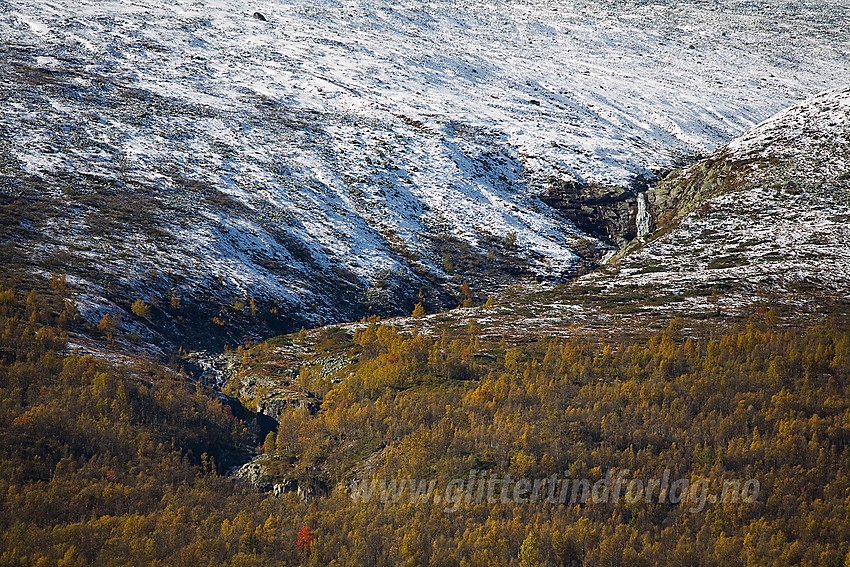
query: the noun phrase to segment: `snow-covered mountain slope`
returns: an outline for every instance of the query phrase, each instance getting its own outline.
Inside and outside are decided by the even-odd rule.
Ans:
[[[677,293],[716,285],[755,298],[761,292],[787,294],[799,289],[814,288],[821,293],[847,297],[850,292],[850,85],[821,94],[778,114],[696,164],[671,177],[652,191],[681,195],[689,210],[698,206],[694,194],[716,195],[691,213],[663,228],[638,251],[626,256],[620,264],[616,285],[659,286]],[[730,297],[731,304],[746,302]]]
[[[690,167],[676,173],[652,190],[682,196],[680,203],[689,208],[696,193],[711,196],[697,207],[633,243],[628,252],[608,265],[557,288],[528,296],[518,289],[492,308],[465,309],[429,316],[423,321],[407,319],[394,322],[399,326],[423,327],[439,336],[444,326],[465,327],[472,321],[481,326],[483,334],[517,338],[575,332],[575,327],[626,333],[655,324],[662,326],[676,316],[696,325],[698,320],[722,324],[727,317],[746,316],[772,309],[788,320],[824,317],[837,310],[847,311],[850,301],[850,85],[821,94],[776,115]]]
[[[710,197],[747,187],[776,188],[795,194],[803,190],[833,198],[833,189],[846,188],[850,145],[850,93],[850,86],[846,86],[821,94],[781,112],[708,156],[705,160],[673,173],[647,193],[650,215],[657,217],[664,212],[682,214],[692,211]]]
[[[843,82],[850,73],[849,7],[843,2],[792,3],[777,0],[705,2],[429,2],[370,0],[358,2],[76,1],[25,0],[0,3],[0,170],[4,207],[17,209],[20,221],[4,232],[26,265],[68,274],[73,285],[88,292],[79,303],[91,321],[138,298],[152,301],[157,325],[184,336],[181,319],[229,321],[234,303],[256,297],[264,313],[273,306],[293,324],[349,318],[369,309],[408,309],[421,289],[434,305],[450,302],[446,288],[478,273],[561,275],[573,269],[588,238],[539,199],[553,179],[626,186],[634,175],[645,175],[689,154],[708,151],[796,100]],[[184,311],[165,306],[173,293]],[[190,318],[187,308],[207,304]],[[479,277],[478,288],[496,284]]]

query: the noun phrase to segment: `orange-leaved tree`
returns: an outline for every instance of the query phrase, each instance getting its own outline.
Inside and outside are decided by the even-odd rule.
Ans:
[[[304,525],[298,533],[296,547],[300,553],[306,553],[310,548],[314,540],[314,537],[311,531],[307,525]]]

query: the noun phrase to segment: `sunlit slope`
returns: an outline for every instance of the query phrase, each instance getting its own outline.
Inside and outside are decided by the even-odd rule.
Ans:
[[[142,2],[11,2],[0,5],[1,37],[0,174],[4,205],[14,211],[7,235],[11,253],[30,273],[67,272],[72,284],[88,293],[80,298],[81,312],[94,323],[108,310],[127,310],[134,299],[152,302],[154,327],[184,337],[180,316],[207,325],[212,318],[244,328],[234,307],[254,298],[280,329],[357,317],[370,309],[384,313],[409,311],[421,290],[432,308],[451,304],[463,278],[477,289],[495,289],[514,278],[532,275],[555,279],[572,271],[587,237],[538,198],[554,179],[627,186],[632,177],[668,167],[674,160],[711,150],[800,98],[840,83],[848,71],[847,6],[838,2],[798,6],[775,1],[752,3],[642,3],[311,2]],[[166,307],[174,295],[191,314]],[[136,320],[142,336],[150,325]]]

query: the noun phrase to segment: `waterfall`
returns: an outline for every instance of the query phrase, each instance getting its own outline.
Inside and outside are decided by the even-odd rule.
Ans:
[[[648,210],[646,195],[645,193],[640,193],[637,198],[637,207],[636,222],[637,236],[642,237],[650,232],[651,222],[652,220]]]

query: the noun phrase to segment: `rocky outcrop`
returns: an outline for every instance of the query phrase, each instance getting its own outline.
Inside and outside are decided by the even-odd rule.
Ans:
[[[257,401],[257,412],[278,421],[284,412],[300,408],[308,410],[311,414],[315,414],[318,410],[320,405],[320,401],[310,394],[297,391],[281,391]]]
[[[641,244],[644,238],[674,219],[696,210],[709,198],[734,188],[752,169],[747,159],[729,160],[728,150],[722,149],[689,167],[674,171],[660,181],[651,180],[642,176],[636,177],[630,188],[592,184],[586,185],[573,181],[560,181],[552,183],[543,200],[582,230],[593,235],[619,250],[612,258],[618,258]],[[611,256],[603,249],[590,249],[587,254],[577,251],[592,268]]]
[[[754,168],[751,160],[730,159],[729,152],[724,149],[718,151],[685,169],[675,171],[647,192],[648,207],[653,218],[658,219],[666,214],[669,219],[685,215],[699,208],[705,201],[719,194],[738,188]]]
[[[650,207],[656,219],[666,212],[671,218],[683,216],[697,209],[709,199],[718,195],[751,187],[768,187],[790,194],[825,191],[846,191],[848,186],[846,174],[850,147],[850,87],[844,87],[820,94],[783,111],[689,167],[674,172],[647,192]]]
[[[551,185],[543,198],[544,202],[554,208],[563,216],[571,221],[581,230],[619,247],[636,237],[637,191],[616,186],[586,185],[573,181],[565,181],[561,180]]]
[[[292,479],[284,479],[283,481],[275,483],[272,491],[274,496],[278,497],[290,492],[294,492],[298,491],[299,487],[298,482]]]
[[[250,461],[230,471],[229,476],[248,485],[257,492],[266,494],[270,493],[276,497],[282,496],[288,493],[296,493],[300,499],[306,502],[312,500],[317,494],[326,493],[327,487],[321,479],[313,479],[301,481],[291,478],[272,478],[268,473],[265,466],[270,457],[264,454],[256,457]]]
[[[245,482],[258,492],[264,493],[272,490],[273,486],[267,474],[263,463],[268,459],[265,455],[261,455],[248,462],[231,470],[228,475],[237,480]]]
[[[199,378],[204,384],[215,387],[217,390],[231,379],[236,376],[238,369],[236,357],[222,353],[214,354],[204,351],[189,352],[186,356],[186,360],[200,369]]]
[[[325,378],[337,372],[346,366],[357,361],[357,357],[339,354],[337,355],[327,355],[316,357],[306,364],[313,370],[314,377],[321,379]]]
[[[254,399],[256,404],[255,409],[256,413],[270,418],[277,422],[284,412],[302,408],[315,415],[322,402],[312,394],[304,390],[299,378],[302,368],[307,368],[314,379],[325,379],[355,361],[355,357],[339,355],[324,355],[305,360],[308,355],[306,351],[298,351],[297,347],[291,352],[281,350],[281,360],[287,361],[282,364],[275,364],[261,372],[248,372],[239,376],[231,374],[231,391],[241,398]]]

